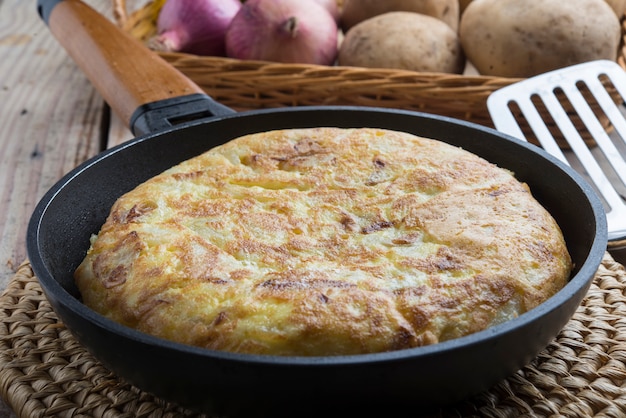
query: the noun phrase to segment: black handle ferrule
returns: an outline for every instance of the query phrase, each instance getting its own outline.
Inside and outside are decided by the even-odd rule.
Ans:
[[[156,102],[145,104],[136,109],[129,122],[129,126],[132,132],[136,135],[142,135],[154,132],[180,124],[191,121],[207,118],[230,115],[236,112],[234,110],[215,101],[205,94],[192,94],[189,95],[160,100]]]
[[[64,0],[37,0],[37,9],[39,14],[46,24],[47,26],[49,23],[49,19],[53,9],[59,3]]]

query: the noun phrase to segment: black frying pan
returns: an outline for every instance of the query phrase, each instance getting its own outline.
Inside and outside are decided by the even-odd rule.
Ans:
[[[236,113],[201,94],[198,87],[78,0],[39,1],[39,10],[53,32],[119,114],[138,132],[149,131],[144,135],[96,156],[62,178],[40,201],[30,221],[27,240],[29,258],[44,291],[59,317],[87,349],[118,375],[145,390],[188,407],[231,414],[284,413],[295,417],[307,412],[328,415],[339,408],[365,412],[398,408],[416,408],[462,400],[499,382],[529,362],[554,338],[574,313],[585,294],[607,247],[605,215],[601,203],[590,187],[576,173],[536,147],[483,127],[462,121],[408,111],[350,107],[317,107],[278,109]],[[90,235],[98,231],[114,201],[122,194],[168,167],[243,134],[273,129],[317,126],[387,128],[435,138],[464,148],[516,173],[520,180],[528,183],[537,199],[551,212],[561,227],[575,264],[575,272],[566,287],[542,305],[518,318],[473,335],[430,346],[385,353],[334,357],[273,357],[211,351],[165,341],[116,324],[83,305],[73,281],[73,272],[86,253]]]

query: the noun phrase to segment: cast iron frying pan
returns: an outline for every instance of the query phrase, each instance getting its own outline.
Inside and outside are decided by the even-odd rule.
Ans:
[[[232,415],[301,414],[330,415],[339,406],[363,413],[381,410],[387,413],[397,408],[418,408],[462,400],[499,382],[533,359],[565,325],[583,299],[607,246],[606,225],[602,204],[591,188],[576,173],[536,147],[481,126],[449,118],[402,110],[356,107],[308,107],[261,110],[237,113],[213,101],[195,84],[78,0],[39,0],[39,10],[50,29],[122,119],[140,136],[93,158],[66,175],[41,199],[30,221],[27,240],[29,258],[44,291],[61,320],[90,352],[112,371],[142,389],[189,407]],[[516,173],[517,178],[528,183],[535,196],[553,214],[563,231],[576,268],[568,285],[550,300],[519,318],[467,337],[425,347],[378,354],[330,357],[281,357],[246,355],[205,350],[159,339],[119,325],[99,315],[82,304],[71,275],[89,247],[89,237],[98,231],[114,201],[123,193],[173,165],[241,135],[275,129],[321,126],[389,128],[438,139],[468,150]]]

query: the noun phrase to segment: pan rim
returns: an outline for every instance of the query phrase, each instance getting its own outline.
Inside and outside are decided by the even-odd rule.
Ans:
[[[561,290],[540,305],[518,317],[470,335],[426,346],[378,353],[332,356],[282,356],[236,353],[206,349],[174,342],[150,335],[119,324],[93,311],[68,292],[53,276],[41,255],[39,230],[48,208],[58,194],[74,179],[95,164],[141,142],[182,129],[206,123],[208,120],[198,120],[138,137],[103,152],[87,160],[70,171],[51,187],[38,203],[29,222],[27,234],[27,250],[32,267],[47,297],[61,303],[75,314],[80,315],[95,325],[140,343],[195,356],[209,357],[227,361],[292,366],[305,366],[309,367],[392,362],[418,357],[426,357],[485,343],[532,322],[553,311],[581,291],[586,292],[600,263],[607,245],[606,219],[602,204],[590,185],[575,171],[538,147],[484,126],[448,117],[413,111],[370,107],[348,106],[303,106],[295,108],[264,109],[234,113],[230,115],[211,118],[209,123],[221,120],[273,113],[308,111],[348,111],[402,114],[441,121],[473,128],[491,135],[496,135],[541,156],[564,172],[577,186],[586,197],[594,216],[595,236],[584,263]]]

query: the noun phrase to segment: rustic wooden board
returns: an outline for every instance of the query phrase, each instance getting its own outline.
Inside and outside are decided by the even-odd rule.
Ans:
[[[36,13],[35,3],[18,0],[0,0],[0,289],[4,288],[26,255],[24,241],[28,218],[38,200],[61,176],[78,164],[96,153],[109,143],[118,143],[129,138],[129,132],[119,125],[111,131],[111,141],[104,137],[109,127],[103,125],[104,101],[57,43]],[[110,3],[92,0],[87,2],[110,16]]]

